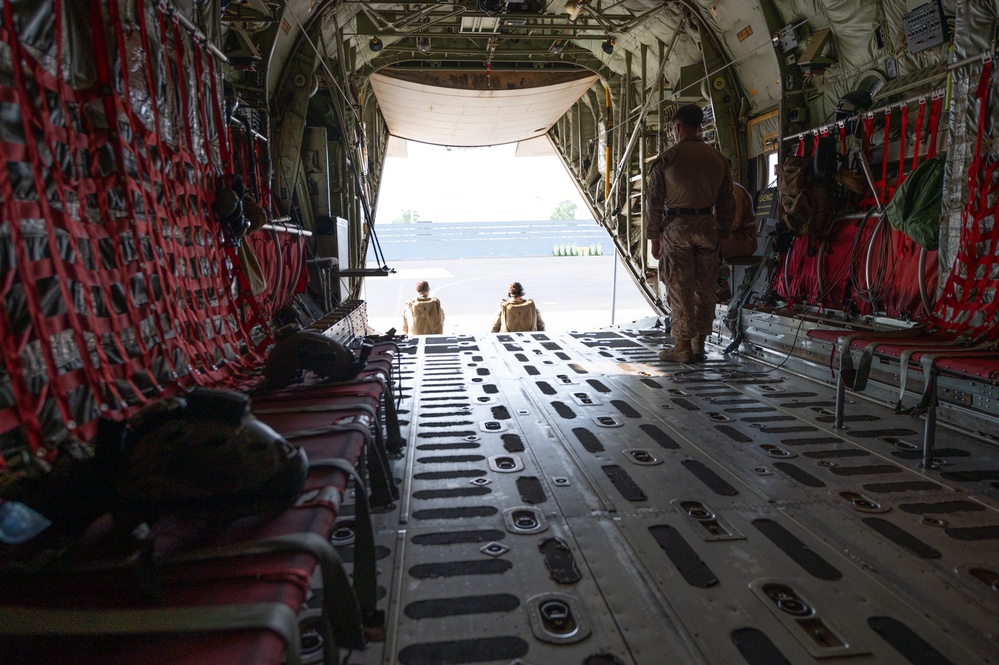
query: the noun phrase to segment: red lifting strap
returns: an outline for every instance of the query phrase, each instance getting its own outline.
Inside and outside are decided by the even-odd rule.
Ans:
[[[912,159],[911,170],[915,170],[919,164],[919,160],[925,110],[926,106],[926,102],[925,98],[920,98],[919,103],[919,110],[915,127],[915,142],[913,158]]]
[[[927,149],[927,159],[932,159],[937,154],[937,139],[941,115],[943,96],[938,94],[932,98],[929,123],[930,125],[930,137]]]
[[[871,139],[873,135],[874,118],[873,114],[869,113],[862,117],[863,132],[862,145],[862,149],[864,156],[868,159],[870,159],[870,151]]]
[[[896,189],[902,185],[906,177],[905,170],[908,127],[908,108],[907,104],[901,104],[901,111],[900,151],[898,166],[898,173]]]
[[[884,126],[882,146],[882,168],[880,185],[881,191],[881,200],[884,204],[888,200],[887,195],[888,190],[887,183],[887,170],[889,159],[890,119],[891,119],[891,107],[885,109],[884,118]]]

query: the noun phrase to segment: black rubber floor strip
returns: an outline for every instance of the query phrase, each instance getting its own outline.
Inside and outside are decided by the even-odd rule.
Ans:
[[[767,423],[778,422],[797,421],[798,417],[791,415],[774,415],[770,416],[756,416],[740,417],[739,420],[748,423]]]
[[[849,435],[853,437],[862,438],[897,437],[915,435],[915,431],[903,428],[888,428],[890,429],[868,430],[850,430]]]
[[[718,578],[697,554],[694,550],[674,527],[667,525],[656,525],[648,528],[650,533],[687,583],[698,588],[708,588],[719,583]]]
[[[458,616],[512,611],[520,607],[520,601],[518,597],[511,594],[491,594],[489,595],[457,597],[418,601],[407,604],[404,609],[405,616],[414,619],[439,618],[451,616]]]
[[[547,497],[543,487],[539,479],[533,476],[523,476],[516,479],[516,484],[522,501],[529,504],[538,504],[546,501]]]
[[[717,425],[716,429],[738,443],[747,443],[753,441],[752,437],[745,434],[734,427],[727,425]]]
[[[677,405],[685,409],[691,411],[698,410],[701,408],[689,400],[682,398],[672,398],[671,401]]]
[[[482,386],[484,394],[496,394],[500,391],[497,385],[491,384],[485,384]]]
[[[558,538],[548,538],[539,544],[538,549],[542,553],[551,578],[560,584],[573,584],[581,580],[581,574],[576,564],[571,550],[565,542]]]
[[[760,395],[764,397],[778,399],[796,399],[816,397],[818,394],[811,392],[780,392],[776,393],[764,392]]]
[[[512,453],[517,452],[523,452],[525,448],[523,441],[519,435],[512,433],[507,433],[502,435],[501,439],[503,443],[505,450]]]
[[[480,444],[472,442],[462,442],[458,443],[423,444],[416,445],[416,449],[422,451],[458,450],[473,450],[481,447]]]
[[[734,496],[738,494],[737,490],[714,471],[703,463],[697,460],[686,460],[681,463],[685,468],[717,494],[723,496]]]
[[[434,499],[447,499],[486,495],[492,493],[492,489],[488,487],[469,486],[471,487],[446,488],[423,490],[418,490],[413,492],[412,496],[417,499],[425,500]]]
[[[457,430],[459,431],[437,432],[421,432],[416,436],[419,438],[433,438],[456,437],[460,437],[477,436],[477,432],[474,430]]]
[[[475,663],[501,660],[508,661],[526,655],[529,647],[526,641],[516,636],[497,637],[414,644],[403,648],[398,655],[398,660],[401,665],[455,665],[465,663]]]
[[[556,351],[555,356],[561,360],[566,361],[570,360],[571,358],[569,355],[563,352],[557,352]]]
[[[942,478],[962,482],[979,482],[999,479],[999,469],[981,469],[983,470],[961,471],[945,471],[940,474]]]
[[[650,387],[656,389],[662,389],[663,385],[654,380],[649,378],[642,378],[641,382]]]
[[[969,457],[970,453],[966,450],[953,448],[934,448],[933,452],[933,456],[937,458]],[[900,459],[909,460],[921,459],[923,454],[922,450],[898,450],[891,453],[892,456]]]
[[[587,379],[587,383],[592,387],[599,392],[604,393],[608,393],[612,390],[602,382],[596,379]]]
[[[601,467],[612,483],[627,501],[643,501],[647,500],[647,496],[637,483],[630,477],[626,470],[617,465],[606,465]]]
[[[976,502],[960,500],[950,501],[932,503],[902,504],[897,507],[904,512],[916,514],[944,514],[960,512],[975,512],[985,510],[985,507],[981,504]]]
[[[542,347],[547,350],[553,351],[557,351],[563,349],[557,342],[553,342],[549,341],[542,344]]]
[[[945,533],[952,538],[963,541],[972,541],[999,540],[999,525],[985,525],[987,526],[961,527],[949,528],[945,529]]]
[[[553,401],[551,404],[558,415],[565,419],[575,419],[578,415],[567,405],[560,401]]]
[[[537,381],[536,384],[539,389],[543,394],[548,395],[553,395],[557,392],[555,388],[548,383],[543,381]]]
[[[730,407],[723,410],[727,413],[733,414],[746,413],[772,413],[777,411],[774,407],[764,406],[756,406],[752,407]]]
[[[831,468],[830,472],[836,475],[843,476],[882,475],[887,474],[901,473],[905,470],[900,467],[892,465],[869,465],[867,466],[861,466],[839,467]]]
[[[871,629],[875,632],[913,665],[954,665],[949,659],[924,640],[920,635],[901,622],[891,617],[870,617],[867,622]]]
[[[411,541],[415,544],[428,546],[461,544],[466,543],[484,543],[504,539],[506,531],[495,529],[482,529],[480,530],[472,530],[428,533],[414,535]]]
[[[836,402],[830,401],[824,401],[802,402],[790,401],[792,402],[784,402],[779,405],[783,408],[793,409],[806,408],[813,408],[817,407],[819,408],[834,407]]]
[[[841,579],[842,575],[840,571],[809,547],[802,541],[776,521],[767,519],[755,519],[751,524],[800,566],[810,574],[819,579],[833,581]]]
[[[583,661],[583,665],[625,665],[619,659],[611,654],[593,654],[586,657],[587,658]]]
[[[638,418],[642,417],[642,414],[626,401],[620,400],[611,400],[611,404],[626,417],[631,418]]]
[[[408,572],[410,576],[419,579],[443,578],[478,575],[491,575],[502,574],[513,568],[513,563],[506,559],[494,559],[484,559],[442,562],[425,564],[417,564],[411,567]]]
[[[798,426],[778,427],[761,427],[760,432],[768,434],[774,434],[779,435],[797,433],[810,432],[817,431],[817,428],[807,425],[802,425]]]
[[[532,365],[525,365],[524,368],[527,374],[533,376],[537,376],[541,374],[539,369]]]
[[[868,422],[881,420],[880,417],[868,414],[843,415],[843,422]],[[823,415],[816,418],[817,422],[830,423],[835,423],[835,415]]]
[[[918,557],[928,559],[941,558],[941,553],[937,550],[891,522],[881,518],[869,517],[862,520],[866,525],[886,538]]]
[[[586,428],[574,428],[572,431],[587,452],[594,453],[603,452],[605,448],[596,435]]]
[[[669,435],[658,427],[651,424],[642,424],[639,428],[664,449],[679,449],[680,445]]]
[[[916,481],[908,481],[885,483],[874,483],[863,485],[863,489],[870,492],[879,493],[911,492],[928,491],[936,491],[944,488],[940,485],[929,481],[920,480]]]
[[[817,488],[826,487],[823,481],[792,463],[786,462],[775,462],[773,466],[799,483],[808,487]]]
[[[587,374],[590,372],[580,365],[576,363],[568,363],[568,367],[578,374]]]
[[[801,456],[813,459],[838,459],[870,456],[872,454],[862,449],[834,449],[832,450],[824,450],[803,452]]]
[[[443,519],[463,519],[475,517],[481,517],[494,515],[498,513],[498,508],[491,506],[471,506],[469,507],[460,507],[428,509],[414,510],[413,515],[414,519],[428,520]]]
[[[442,464],[453,463],[476,462],[485,460],[485,457],[481,455],[453,455],[449,456],[417,457],[416,462],[423,464]]]
[[[499,406],[494,406],[491,410],[493,420],[507,420],[511,418],[511,415],[507,407],[501,405]]]
[[[791,663],[763,631],[752,628],[739,628],[732,631],[732,643],[749,665],[791,665]]]
[[[801,438],[797,438],[781,439],[781,443],[785,445],[795,446],[798,445],[815,445],[838,444],[844,443],[843,439],[836,437],[805,437]]]
[[[462,478],[472,478],[485,476],[487,472],[483,470],[475,469],[464,469],[460,470],[441,471],[417,473],[412,477],[417,480],[438,480]]]

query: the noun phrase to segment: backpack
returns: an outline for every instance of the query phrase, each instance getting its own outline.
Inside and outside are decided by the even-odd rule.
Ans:
[[[531,299],[520,301],[507,301],[502,304],[501,330],[505,332],[517,332],[532,331],[536,330],[536,323],[537,321],[535,304]]]
[[[414,335],[433,334],[443,334],[443,313],[438,299],[434,298],[427,299],[416,299],[409,301],[408,306],[412,319],[410,332]]]
[[[305,452],[291,445],[279,434],[251,414],[249,397],[240,393],[198,387],[185,396],[167,397],[143,408],[126,423],[103,425],[99,454],[115,469],[115,512],[144,518],[165,513],[193,513],[229,518],[270,513],[290,506],[304,486],[309,466]]]
[[[363,344],[359,356],[339,342],[320,333],[309,330],[299,330],[280,339],[271,350],[264,364],[265,388],[273,390],[284,388],[293,383],[301,383],[307,370],[320,377],[334,382],[352,380],[366,365],[367,359],[372,349],[372,344]]]
[[[829,233],[833,209],[833,199],[832,180],[819,180],[814,177],[814,162],[812,157],[789,156],[785,158],[778,180],[781,207],[784,213],[783,221],[796,235],[805,236],[820,240]]]

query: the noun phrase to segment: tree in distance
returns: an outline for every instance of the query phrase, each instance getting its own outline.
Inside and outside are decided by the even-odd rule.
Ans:
[[[395,218],[391,223],[411,223],[420,221],[420,214],[416,211],[405,209],[399,217]]]
[[[558,204],[550,216],[550,220],[571,220],[575,219],[575,216],[577,205],[568,199],[565,199],[558,203]]]

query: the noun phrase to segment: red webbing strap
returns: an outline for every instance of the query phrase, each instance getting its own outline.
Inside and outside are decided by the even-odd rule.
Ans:
[[[239,321],[240,313],[238,304],[228,297],[229,290],[226,288],[218,293],[219,298],[224,297],[233,325],[224,336],[233,339],[236,333],[240,333],[247,347],[252,349],[254,345],[250,336],[248,327],[234,324]],[[233,267],[240,285],[241,290],[245,288],[243,292],[252,299],[247,280],[233,248],[227,245],[223,251],[228,255],[229,265]],[[195,66],[195,73],[199,88],[203,88],[204,84],[205,68],[203,64],[203,55],[201,49],[196,46],[192,49]],[[205,136],[208,136],[211,117],[206,106],[209,102],[204,94],[198,94],[198,108],[202,121]],[[224,242],[221,237],[221,233],[215,233],[217,250],[222,250]],[[251,311],[256,315],[260,313],[254,301],[250,303]],[[218,133],[220,150],[222,150],[222,137],[224,130],[220,127]],[[225,156],[224,162],[228,159],[228,151],[222,151]],[[257,320],[254,324],[263,323],[257,315]],[[206,145],[206,153],[210,155],[210,151]],[[217,98],[211,94],[212,102]],[[217,113],[218,106],[213,104]],[[216,86],[212,85],[213,91]]]
[[[847,144],[847,139],[846,126],[845,122],[839,122],[837,124],[839,131],[839,139],[841,144],[842,150],[842,154],[845,155],[848,153]]]
[[[50,75],[35,67],[36,85],[43,86],[43,92],[30,94],[25,79],[24,66],[30,66],[31,61],[22,50],[18,35],[11,30],[5,36],[13,57],[12,71],[25,141],[23,160],[30,164],[36,201],[18,201],[15,197],[8,173],[4,173],[2,193],[20,277],[31,321],[31,331],[42,353],[47,377],[46,389],[51,392],[63,422],[68,429],[76,429],[76,418],[70,405],[69,391],[87,383],[100,384],[103,378],[101,371],[94,367],[88,351],[88,344],[81,331],[74,294],[70,290],[70,279],[59,249],[60,245],[55,226],[58,217],[60,228],[68,226],[72,250],[76,252],[71,225],[64,222],[68,209],[62,177],[62,167],[55,158],[51,170],[60,200],[58,214],[49,201],[49,187],[42,169],[38,133],[50,141],[57,132],[51,123],[51,113],[46,109],[41,113],[31,105],[37,95],[39,103],[45,104],[45,91],[58,87]],[[27,252],[21,223],[45,219],[43,224],[48,245],[47,260],[33,261]],[[68,370],[57,361],[53,344],[58,342],[58,336],[68,326],[71,330],[84,370]],[[46,315],[38,289],[40,282],[54,276],[67,314],[63,317]],[[12,5],[7,1],[3,6],[4,25],[14,26]],[[20,373],[23,369],[19,360],[8,366],[10,375]],[[29,444],[35,452],[43,440],[37,437]],[[52,152],[46,144],[45,150],[51,156]]]
[[[247,319],[246,324],[251,328],[258,325],[266,326],[266,320],[262,313],[260,306],[252,292],[250,284],[238,255],[234,246],[230,245],[226,245],[225,250],[228,260],[228,264],[238,285],[239,291],[242,297],[248,305],[252,315]],[[248,339],[247,341],[252,347],[252,342]]]
[[[891,107],[887,107],[884,113],[884,126],[882,148],[882,168],[880,185],[881,191],[881,202],[885,204],[888,200],[887,195],[888,191],[887,178],[887,171],[889,159],[890,126],[891,114]]]
[[[937,140],[942,108],[943,96],[939,95],[932,97],[929,123],[930,127],[930,132],[929,143],[927,147],[927,159],[932,159],[937,154]]]
[[[265,171],[261,157],[262,147],[261,149],[262,142],[251,135],[249,138],[254,155],[254,178],[260,200],[257,202],[266,210],[273,211],[273,203],[270,183],[268,175]]]
[[[924,119],[926,104],[925,98],[920,98],[919,103],[919,109],[915,129],[915,142],[913,158],[912,159],[911,170],[915,170],[919,164],[919,160]]]
[[[869,160],[870,158],[870,153],[871,141],[874,130],[874,117],[872,113],[868,113],[861,118],[863,130],[862,141],[862,150],[865,157]]]
[[[215,68],[214,58],[208,57],[208,74],[210,78],[211,102],[214,119],[217,129],[220,156],[223,170],[229,173],[233,172],[233,168],[230,133],[227,125],[224,121],[218,94],[219,80]]]
[[[799,137],[795,155],[800,157],[805,156],[805,148],[804,135],[800,136]]]
[[[904,181],[906,176],[905,172],[908,123],[908,108],[907,104],[901,104],[901,111],[900,144],[900,152],[898,166],[898,175],[896,185],[896,190]]]
[[[990,106],[992,59],[986,57],[975,95],[979,105],[975,148],[968,172],[969,198],[962,212],[962,234],[958,255],[932,315],[941,327],[958,332],[970,331],[977,327],[973,323],[975,313],[979,315],[979,322],[984,322],[986,330],[998,304],[995,299],[990,303],[982,302],[975,273],[981,273],[982,279],[986,279],[991,272],[987,266],[978,266],[983,255],[979,250],[983,235],[982,220],[995,212],[995,206],[988,206],[989,193],[996,188],[994,181],[996,163],[983,158],[982,149]],[[999,238],[999,225],[993,224],[988,232],[992,235],[991,254],[984,254],[986,258],[993,261],[996,243]]]
[[[114,221],[113,226],[119,229],[119,237],[130,235],[140,255],[144,237],[150,237],[150,221],[148,215],[155,214],[151,207],[151,192],[141,183],[135,181],[129,174],[125,164],[126,154],[141,166],[144,160],[140,151],[125,143],[119,135],[113,143],[119,171],[118,182],[124,191],[126,218]],[[108,115],[109,122],[120,115],[127,117],[133,134],[133,140],[148,133],[145,126],[136,115],[132,102],[129,52],[117,0],[109,0],[108,5],[108,15],[114,30],[114,38],[118,48],[118,63],[123,96],[109,95],[104,98],[110,101],[114,112]],[[149,316],[149,305],[138,305],[132,297],[125,297],[124,304],[136,333],[136,341],[142,360],[141,369],[147,370],[153,367],[153,356],[151,346],[146,344],[141,333],[143,319]],[[118,262],[124,277],[131,279],[138,277],[144,282],[148,301],[152,300],[153,284],[149,278],[143,261],[138,261],[132,269],[126,256],[118,256]],[[152,313],[161,342],[165,336],[160,318]],[[93,41],[101,43],[94,50],[106,51],[104,39],[98,38]],[[136,209],[137,200],[144,200],[143,213]],[[163,387],[157,381],[153,387],[158,393],[163,393]],[[138,14],[144,14],[144,6],[140,3],[137,7]],[[115,82],[108,79],[107,84],[111,85]],[[102,29],[94,35],[104,34]],[[107,219],[105,223],[111,225],[111,220]]]

